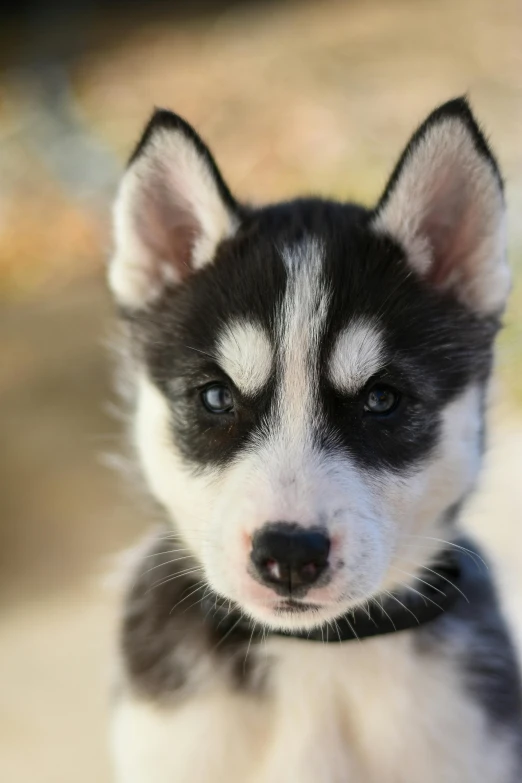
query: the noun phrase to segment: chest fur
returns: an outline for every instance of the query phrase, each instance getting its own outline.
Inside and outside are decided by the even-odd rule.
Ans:
[[[232,692],[217,676],[207,689],[166,708],[125,697],[118,708],[114,731],[116,758],[122,783],[172,783],[214,781],[252,783],[279,783],[285,781],[337,783],[441,783],[512,783],[511,750],[506,740],[492,736],[485,714],[467,692],[455,668],[446,659],[420,653],[414,646],[411,633],[339,645],[272,639],[258,655],[266,655],[269,680],[263,694]]]

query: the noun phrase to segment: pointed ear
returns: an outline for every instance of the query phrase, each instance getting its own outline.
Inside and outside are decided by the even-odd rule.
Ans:
[[[433,112],[413,136],[402,156],[376,209],[373,221],[374,228],[391,236],[402,246],[413,269],[437,288],[449,291],[467,306],[482,315],[499,314],[503,309],[509,289],[509,272],[506,259],[505,214],[502,180],[495,160],[464,98],[448,102]]]
[[[145,307],[161,296],[166,287],[175,285],[197,270],[213,260],[217,246],[223,240],[233,235],[239,223],[240,210],[223,180],[209,151],[197,134],[184,120],[169,111],[159,110],[154,113],[132,157],[122,180],[114,209],[115,250],[109,269],[109,283],[117,301],[123,308],[138,309]]]

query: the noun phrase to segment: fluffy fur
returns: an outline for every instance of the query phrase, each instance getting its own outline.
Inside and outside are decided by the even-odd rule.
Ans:
[[[110,268],[110,284],[128,328],[135,366],[134,442],[150,489],[167,511],[175,538],[165,548],[172,558],[155,563],[164,576],[150,583],[138,577],[128,599],[120,700],[117,706],[114,736],[118,778],[124,783],[183,781],[306,781],[514,783],[521,769],[519,681],[507,634],[496,635],[510,664],[494,670],[503,688],[509,680],[514,698],[508,717],[500,722],[466,684],[466,645],[475,639],[481,668],[490,671],[475,616],[458,609],[424,629],[335,647],[267,635],[265,643],[253,638],[256,623],[264,631],[316,628],[392,592],[416,591],[447,541],[456,541],[458,510],[476,483],[482,453],[484,401],[491,366],[493,343],[508,290],[502,184],[497,165],[465,101],[457,99],[436,110],[413,136],[375,210],[310,198],[256,209],[236,203],[203,142],[186,123],[168,112],[156,112],[128,166],[115,207],[116,250]],[[320,528],[331,542],[327,577],[310,586],[298,611],[252,571],[252,539],[265,525],[283,521],[304,530]],[[201,610],[210,595],[216,609],[229,603],[253,623],[248,647],[235,628],[221,633],[212,624],[212,604]],[[207,408],[205,389],[225,386],[233,404],[219,413]],[[473,586],[475,600],[499,617],[493,594]],[[371,409],[374,396],[394,402],[384,413]],[[182,591],[173,595],[161,586],[176,580]],[[186,600],[192,609],[184,616],[172,611]],[[231,655],[225,661],[216,650],[225,644]],[[240,653],[243,677],[232,665]]]

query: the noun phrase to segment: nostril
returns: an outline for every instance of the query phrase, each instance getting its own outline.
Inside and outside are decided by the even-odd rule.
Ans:
[[[301,577],[303,581],[311,582],[315,581],[318,575],[318,571],[321,569],[321,565],[317,563],[311,562],[302,566],[300,570]]]
[[[281,579],[281,568],[277,560],[269,559],[263,564],[263,566],[269,576],[276,581]]]
[[[278,592],[292,593],[298,589],[302,591],[317,581],[327,568],[330,549],[330,539],[320,528],[307,529],[295,523],[276,522],[267,524],[254,534],[252,541],[251,561],[255,568],[255,577]]]

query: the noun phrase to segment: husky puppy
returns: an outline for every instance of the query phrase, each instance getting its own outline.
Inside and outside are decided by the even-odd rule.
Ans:
[[[115,251],[109,268],[110,285],[126,329],[132,362],[134,444],[150,491],[167,512],[168,525],[149,541],[130,580],[121,632],[121,673],[112,731],[116,778],[121,783],[515,783],[522,781],[522,711],[520,675],[490,575],[475,547],[459,533],[459,514],[476,483],[484,445],[484,411],[494,343],[509,289],[502,180],[495,159],[464,98],[438,107],[412,136],[375,208],[308,197],[256,208],[236,201],[206,146],[190,125],[170,111],[155,111],[124,173],[115,207]]]

